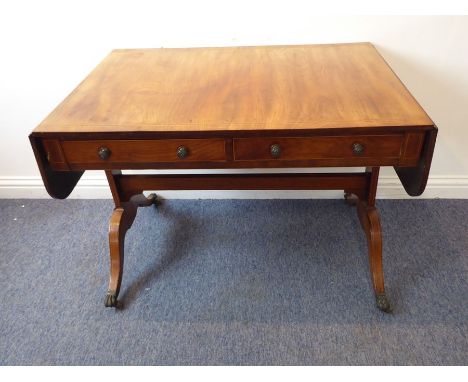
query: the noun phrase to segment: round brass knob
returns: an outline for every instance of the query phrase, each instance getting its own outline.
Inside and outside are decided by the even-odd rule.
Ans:
[[[272,157],[276,158],[280,157],[281,153],[281,148],[279,144],[272,144],[270,147],[270,153]]]
[[[355,155],[359,155],[363,154],[365,148],[364,147],[361,143],[353,143],[352,148],[352,150]]]
[[[188,155],[188,149],[184,146],[179,146],[177,149],[177,156],[181,159],[183,159],[187,157]]]
[[[111,153],[110,149],[106,147],[100,147],[98,150],[98,156],[99,156],[101,160],[106,160],[110,157]]]

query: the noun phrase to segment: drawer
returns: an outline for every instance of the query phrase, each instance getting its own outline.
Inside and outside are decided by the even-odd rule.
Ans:
[[[105,168],[105,164],[137,164],[163,162],[161,163],[180,162],[226,161],[225,143],[224,139],[165,139],[161,140],[95,140],[73,141],[61,141],[62,150],[66,160],[70,166],[79,165],[96,165]]]
[[[288,161],[322,159],[346,159],[361,158],[399,158],[404,140],[404,134],[396,134],[394,135],[387,135],[343,136],[290,137],[252,138],[244,138],[234,139],[233,146],[234,159],[239,161],[260,160],[284,160]]]

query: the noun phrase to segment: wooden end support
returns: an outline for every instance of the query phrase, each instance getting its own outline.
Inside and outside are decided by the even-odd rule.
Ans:
[[[392,309],[385,291],[383,270],[382,249],[382,233],[379,214],[375,205],[375,201],[379,172],[379,167],[373,167],[366,170],[368,177],[367,188],[359,190],[345,190],[345,199],[349,204],[356,205],[359,219],[367,238],[369,260],[371,279],[375,295],[377,307],[388,314]]]
[[[138,207],[149,206],[156,203],[156,195],[152,194],[147,198],[141,193],[134,195],[127,200],[122,200],[119,187],[115,180],[121,175],[120,171],[106,171],[106,175],[111,189],[116,208],[114,210],[109,223],[109,237],[110,259],[110,277],[108,289],[105,300],[105,307],[117,307],[117,299],[120,289],[122,279],[124,260],[124,244],[126,232],[130,229],[136,216]]]

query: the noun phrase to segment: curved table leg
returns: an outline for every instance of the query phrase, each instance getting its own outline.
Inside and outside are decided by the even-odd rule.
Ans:
[[[357,205],[357,209],[359,218],[364,231],[367,237],[371,278],[375,294],[377,307],[388,314],[392,310],[388,299],[385,293],[382,254],[382,235],[380,219],[377,209],[373,206],[369,206],[360,200]]]
[[[345,190],[344,198],[347,204],[356,206],[361,225],[367,237],[369,260],[371,278],[376,300],[377,307],[382,311],[388,313],[392,311],[389,301],[385,292],[382,255],[382,233],[379,214],[375,206],[375,198],[378,180],[379,168],[369,168],[365,170],[369,174],[368,185],[365,190]]]
[[[131,198],[129,202],[122,203],[119,207],[115,208],[109,223],[110,268],[110,276],[109,285],[105,301],[105,307],[117,307],[117,299],[120,289],[122,278],[124,259],[124,242],[126,233],[131,226],[136,216],[138,206],[149,206],[156,203],[156,195],[152,194],[147,198],[142,193]]]

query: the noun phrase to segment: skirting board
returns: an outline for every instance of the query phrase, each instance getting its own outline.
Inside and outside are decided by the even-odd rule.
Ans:
[[[336,191],[216,191],[203,190],[199,191],[169,191],[157,192],[158,196],[167,199],[305,199],[316,198],[327,199],[342,198],[344,193]],[[0,177],[0,198],[7,199],[28,199],[49,198],[40,177]],[[424,194],[418,198],[431,199],[435,198],[468,199],[468,176],[431,176],[429,180]],[[84,176],[69,197],[76,199],[103,199],[111,197],[106,178],[102,176]],[[397,176],[380,176],[377,197],[383,199],[406,199],[413,198],[406,194]]]

